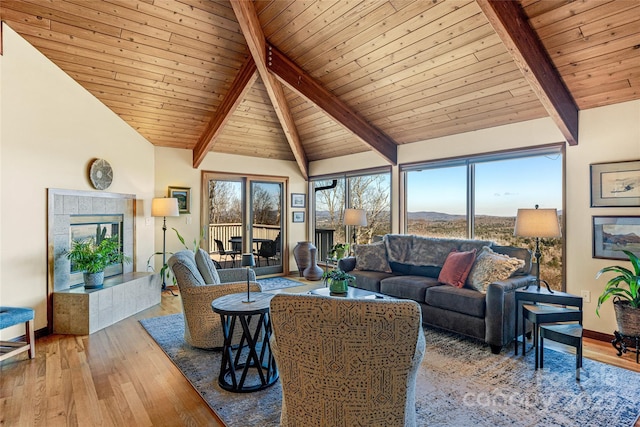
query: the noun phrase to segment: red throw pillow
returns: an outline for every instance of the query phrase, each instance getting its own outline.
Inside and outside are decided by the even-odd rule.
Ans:
[[[475,261],[476,253],[476,248],[471,251],[465,252],[458,252],[454,250],[449,253],[445,261],[438,278],[438,282],[461,288],[463,287]]]

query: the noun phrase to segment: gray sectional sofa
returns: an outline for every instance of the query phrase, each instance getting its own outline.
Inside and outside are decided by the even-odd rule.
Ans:
[[[490,241],[461,239],[451,239],[389,234],[384,236],[381,242],[354,246],[354,256],[341,259],[337,267],[357,277],[353,286],[399,298],[407,298],[417,301],[422,309],[423,323],[479,339],[489,344],[492,352],[498,354],[502,348],[513,340],[515,329],[515,304],[514,291],[536,279],[531,273],[532,267],[530,250],[508,246],[499,246]],[[470,253],[472,265],[462,282],[454,282],[455,286],[441,283],[438,279],[448,281],[455,257],[460,260],[463,255],[469,260]],[[458,278],[459,271],[455,271],[454,276]]]

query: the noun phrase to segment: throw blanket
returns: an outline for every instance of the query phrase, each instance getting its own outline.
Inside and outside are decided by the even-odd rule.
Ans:
[[[421,265],[442,266],[448,254],[454,249],[458,251],[468,251],[475,249],[479,252],[483,246],[491,246],[494,242],[482,240],[439,238],[426,237],[411,235],[388,234],[383,237],[386,248],[388,261],[391,262],[414,265]]]

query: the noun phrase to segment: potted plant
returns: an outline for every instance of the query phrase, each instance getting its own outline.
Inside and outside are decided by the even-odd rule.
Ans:
[[[349,249],[349,244],[345,243],[337,243],[332,246],[332,247],[329,253],[331,259],[332,258],[336,258],[334,259],[339,260],[341,259],[348,253]]]
[[[622,335],[635,337],[640,336],[640,259],[630,251],[624,250],[632,265],[633,271],[621,266],[610,266],[602,269],[596,274],[596,279],[606,272],[616,272],[618,275],[610,279],[607,283],[603,292],[599,297],[596,312],[599,317],[599,309],[602,303],[612,297],[618,325],[619,331]]]
[[[331,293],[344,294],[348,292],[348,284],[355,280],[355,277],[339,269],[334,269],[336,270],[326,271],[323,275],[323,280],[328,281],[329,285],[329,289]]]
[[[66,255],[73,265],[74,269],[83,271],[84,275],[85,288],[100,288],[103,284],[105,268],[110,265],[121,262],[130,262],[130,258],[124,255],[120,250],[120,246],[118,236],[114,236],[109,238],[91,238],[83,240],[73,240],[71,249],[67,251]]]

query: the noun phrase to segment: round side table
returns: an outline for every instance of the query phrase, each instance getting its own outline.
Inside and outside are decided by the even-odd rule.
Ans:
[[[270,301],[274,294],[257,292],[249,294],[251,302],[246,302],[248,293],[231,294],[218,298],[211,303],[213,311],[221,316],[224,339],[223,352],[218,382],[223,389],[233,392],[251,392],[261,390],[274,384],[278,378],[278,373],[274,357],[270,348],[269,340],[272,333],[269,313]],[[235,328],[241,328],[241,338],[238,344],[233,343],[234,332]]]

